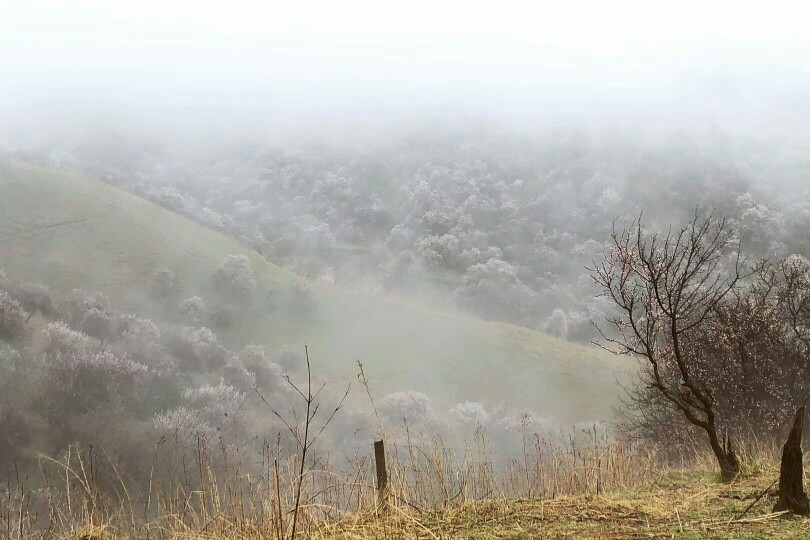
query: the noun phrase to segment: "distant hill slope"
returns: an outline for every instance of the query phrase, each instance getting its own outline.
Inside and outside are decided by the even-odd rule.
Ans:
[[[284,309],[255,311],[219,334],[231,343],[310,345],[318,373],[348,379],[356,375],[356,360],[362,360],[376,392],[414,389],[447,403],[465,400],[527,408],[564,422],[610,420],[619,389],[616,380],[626,378],[631,361],[615,358],[594,347],[574,344],[521,327],[478,320],[451,310],[433,310],[415,299],[314,285],[315,315],[306,320],[290,318]],[[209,276],[228,254],[248,254],[263,290],[283,290],[306,281],[267,261],[242,243],[111,185],[99,181],[29,165],[16,164],[0,167],[0,266],[13,278],[44,282],[61,294],[79,287],[106,292],[118,306],[160,318],[147,292],[154,271],[164,268],[174,269],[189,296],[203,289]],[[272,302],[272,296],[258,298],[258,302]]]

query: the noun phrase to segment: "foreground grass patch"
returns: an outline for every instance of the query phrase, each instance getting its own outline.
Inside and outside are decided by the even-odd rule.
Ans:
[[[744,478],[730,484],[717,483],[711,473],[666,475],[650,485],[622,493],[599,496],[568,497],[542,501],[496,501],[473,503],[440,512],[422,512],[391,509],[386,513],[372,513],[348,516],[316,532],[315,537],[348,539],[369,538],[515,539],[530,538],[622,539],[627,538],[741,539],[784,538],[807,538],[810,519],[772,514],[771,509],[775,500],[769,491],[740,519],[741,515],[762,492],[770,486],[778,471],[770,470],[755,476]]]

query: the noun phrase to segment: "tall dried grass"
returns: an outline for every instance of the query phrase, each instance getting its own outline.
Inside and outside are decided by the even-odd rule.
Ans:
[[[74,537],[176,538],[191,537],[289,538],[300,478],[301,492],[298,511],[298,534],[308,537],[328,524],[339,522],[351,515],[381,512],[441,512],[476,500],[549,499],[567,495],[600,494],[622,490],[651,481],[661,471],[658,456],[630,443],[619,443],[593,433],[587,444],[571,439],[564,447],[535,437],[519,457],[500,459],[489,452],[485,435],[479,432],[473,442],[462,448],[445,447],[439,438],[424,444],[387,444],[388,488],[381,501],[375,483],[373,440],[348,453],[310,452],[302,468],[300,456],[284,450],[282,444],[266,444],[254,461],[241,449],[219,442],[214,445],[200,437],[191,448],[177,439],[156,445],[146,486],[127,479],[117,470],[111,457],[94,450],[71,447],[59,461],[41,457],[38,476],[10,478],[0,505],[0,536],[11,539]]]

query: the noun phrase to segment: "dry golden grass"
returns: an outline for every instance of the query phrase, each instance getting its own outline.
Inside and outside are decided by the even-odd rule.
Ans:
[[[300,537],[318,540],[335,539],[483,539],[573,538],[578,539],[705,538],[724,539],[807,538],[810,519],[771,513],[773,498],[770,492],[750,506],[771,484],[777,470],[769,468],[726,485],[718,482],[715,473],[703,471],[671,472],[648,484],[629,490],[601,495],[568,496],[547,500],[493,500],[472,502],[435,511],[418,511],[391,504],[384,510],[378,507],[350,514],[302,533]],[[158,535],[179,540],[204,539],[268,540],[275,537],[274,531],[244,523],[238,524],[221,515],[200,529],[153,530],[150,538]],[[68,535],[59,535],[63,539],[110,539],[122,537],[107,527],[81,527]],[[739,518],[750,505],[749,512]]]
[[[807,538],[810,519],[776,515],[771,512],[773,497],[766,493],[741,519],[737,519],[755,499],[770,486],[777,473],[776,469],[766,469],[752,476],[741,478],[730,484],[719,483],[714,473],[694,471],[667,474],[652,483],[632,489],[598,496],[588,495],[535,501],[517,500],[480,501],[439,512],[417,512],[394,508],[385,513],[381,511],[350,515],[317,531],[312,538],[325,539],[407,538],[466,539],[573,538],[581,539],[658,538],[731,538],[739,539],[778,538]]]
[[[395,539],[652,538],[719,539],[808,538],[810,519],[773,514],[773,483],[778,474],[774,452],[764,449],[761,460],[746,456],[744,473],[732,483],[721,483],[708,458],[695,460],[690,468],[667,469],[652,455],[612,445],[578,449],[573,461],[570,452],[546,453],[542,464],[518,460],[501,469],[487,467],[496,474],[483,481],[468,468],[469,463],[452,461],[441,449],[419,450],[426,460],[413,462],[394,453],[390,464],[391,482],[384,505],[380,505],[372,479],[370,462],[355,464],[355,469],[308,469],[297,538],[330,539]],[[273,540],[289,537],[293,506],[289,487],[294,483],[295,460],[280,466],[280,488],[276,489],[274,476],[249,479],[232,470],[230,477],[215,469],[213,459],[201,467],[197,464],[199,479],[180,484],[178,478],[154,483],[144,500],[120,488],[104,495],[96,486],[98,470],[74,454],[71,462],[50,463],[55,469],[46,488],[10,490],[0,502],[0,537],[9,539],[52,538],[59,540],[173,539],[182,540]],[[493,483],[489,492],[473,485],[482,481]],[[529,462],[530,476],[517,465]]]

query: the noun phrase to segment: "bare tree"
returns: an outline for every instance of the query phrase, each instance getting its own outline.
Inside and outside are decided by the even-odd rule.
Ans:
[[[810,350],[805,339],[808,334],[807,300],[810,287],[810,262],[800,257],[792,256],[779,261],[762,263],[757,266],[756,273],[718,302],[703,322],[692,330],[684,340],[684,346],[689,352],[693,377],[699,378],[703,388],[714,398],[715,414],[725,430],[731,430],[739,441],[749,435],[760,438],[780,436],[785,419],[792,416],[797,407],[805,404],[810,394]],[[628,396],[623,401],[623,427],[641,437],[666,445],[667,449],[677,451],[678,443],[694,444],[695,429],[650,381],[655,380],[650,364],[646,363],[638,380],[626,390]]]
[[[723,433],[718,419],[716,397],[707,383],[702,366],[707,366],[706,349],[695,344],[698,332],[714,314],[716,308],[738,285],[745,276],[745,265],[733,244],[734,236],[728,222],[711,214],[704,218],[697,214],[688,225],[677,231],[670,229],[665,236],[646,232],[641,217],[624,230],[612,233],[612,249],[601,262],[590,269],[592,277],[619,309],[619,314],[608,319],[609,331],[600,330],[606,348],[616,353],[633,355],[646,360],[642,374],[644,385],[655,391],[690,423],[704,431],[725,479],[733,478],[739,471],[739,462],[733,449],[728,431]]]
[[[291,529],[289,539],[295,538],[301,505],[301,492],[306,472],[306,461],[309,452],[341,409],[351,389],[351,384],[348,385],[345,392],[337,405],[318,427],[315,422],[321,404],[317,399],[327,384],[323,383],[314,393],[311,365],[307,346],[305,346],[305,353],[307,372],[306,387],[295,384],[287,374],[283,376],[290,387],[302,400],[306,412],[301,420],[293,407],[292,417],[286,417],[279,413],[278,409],[271,405],[255,385],[254,390],[262,401],[277,419],[281,421],[296,443],[300,454],[299,470],[295,488],[295,497]]]
[[[797,255],[793,255],[784,259],[764,276],[763,280],[766,285],[778,290],[780,304],[788,321],[788,325],[797,346],[805,355],[810,355],[810,261]]]

